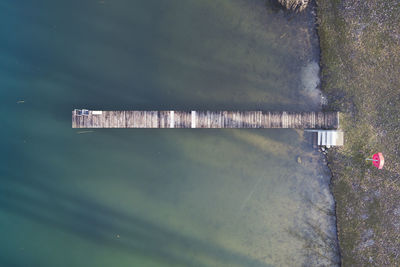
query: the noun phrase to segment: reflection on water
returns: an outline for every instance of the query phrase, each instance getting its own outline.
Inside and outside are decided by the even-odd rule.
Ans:
[[[70,111],[75,107],[102,109],[217,109],[318,110],[320,105],[304,93],[301,81],[302,69],[317,59],[316,38],[312,28],[312,17],[309,12],[295,16],[274,9],[257,0],[153,1],[36,1],[0,2],[0,19],[3,25],[0,44],[1,110],[0,117],[3,123],[1,138],[2,156],[0,198],[0,227],[3,239],[0,262],[9,266],[185,266],[277,266],[325,265],[335,263],[337,259],[332,197],[329,192],[329,176],[320,156],[305,143],[302,131],[292,130],[183,130],[95,130],[81,135],[71,128]]]

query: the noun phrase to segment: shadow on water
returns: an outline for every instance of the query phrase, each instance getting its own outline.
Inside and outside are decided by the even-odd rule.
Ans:
[[[289,234],[289,235],[298,240],[303,244],[303,255],[305,255],[304,266],[340,266],[340,261],[337,236],[334,221],[336,220],[336,216],[332,209],[327,208],[312,200],[306,193],[303,197],[303,202],[309,206],[308,212],[302,215],[302,218],[298,220],[297,225],[286,230]],[[323,216],[323,217],[314,218],[313,215],[307,213],[313,213],[315,211]],[[333,225],[330,227],[326,227],[326,225]]]
[[[287,20],[289,21],[296,18],[296,15],[298,15],[295,11],[289,10],[280,3],[279,2],[278,0],[265,0],[265,3],[266,9],[271,11],[275,13],[282,13]]]
[[[0,191],[0,208],[43,224],[52,227],[71,233],[96,243],[119,249],[123,249],[131,253],[138,253],[150,257],[165,260],[172,264],[180,264],[186,266],[195,265],[199,267],[203,264],[184,256],[192,254],[201,255],[206,261],[219,262],[223,264],[246,266],[270,266],[264,263],[237,252],[231,251],[214,244],[183,235],[177,232],[163,228],[158,224],[142,219],[133,215],[125,214],[109,208],[84,197],[68,193],[47,185],[39,180],[29,178],[19,179],[15,177],[8,176],[2,178],[2,185]],[[17,192],[22,188],[35,192],[35,194]],[[175,252],[168,250],[174,248]]]
[[[279,0],[265,0],[265,5],[267,10],[270,10],[276,13],[282,11],[287,10],[277,1]]]
[[[338,255],[337,246],[337,241],[336,236],[333,236],[325,232],[320,225],[316,221],[312,222],[309,220],[303,220],[301,228],[293,228],[286,230],[290,235],[296,239],[302,242],[303,246],[303,255],[305,255],[304,266],[340,266],[340,259],[335,255]]]

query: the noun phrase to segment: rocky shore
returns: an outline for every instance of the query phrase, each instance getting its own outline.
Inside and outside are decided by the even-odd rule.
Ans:
[[[327,155],[328,163],[333,175],[331,188],[335,198],[339,242],[342,262],[342,266],[400,266],[400,2],[396,0],[350,0],[346,1],[336,0],[317,0],[318,31],[321,45],[322,89],[328,99],[328,109],[342,111],[341,125],[345,133],[345,147],[338,149],[330,149]],[[385,159],[384,170],[378,170],[365,160],[376,152],[383,152]]]
[[[308,6],[309,0],[278,0],[279,3],[286,8],[290,10],[299,11],[299,12],[302,11]]]

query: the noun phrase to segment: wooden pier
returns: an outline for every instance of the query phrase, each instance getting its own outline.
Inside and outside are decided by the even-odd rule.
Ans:
[[[72,113],[72,128],[286,128],[309,129],[337,129],[339,126],[339,112],[280,112],[258,111],[105,111],[83,110],[75,109]]]

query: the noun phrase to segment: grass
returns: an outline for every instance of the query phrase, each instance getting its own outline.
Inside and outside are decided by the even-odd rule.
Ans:
[[[341,126],[345,132],[345,147],[329,151],[328,160],[333,175],[332,190],[335,197],[339,241],[343,266],[400,266],[400,236],[399,232],[400,218],[392,213],[399,204],[400,196],[400,155],[399,150],[400,134],[400,79],[398,74],[400,67],[400,3],[395,0],[380,1],[376,0],[352,1],[328,0],[318,0],[318,30],[320,38],[322,74],[322,88],[330,104],[329,109],[342,111]],[[383,152],[386,163],[384,169],[379,171],[364,159],[377,152]],[[366,233],[370,233],[367,238]]]

